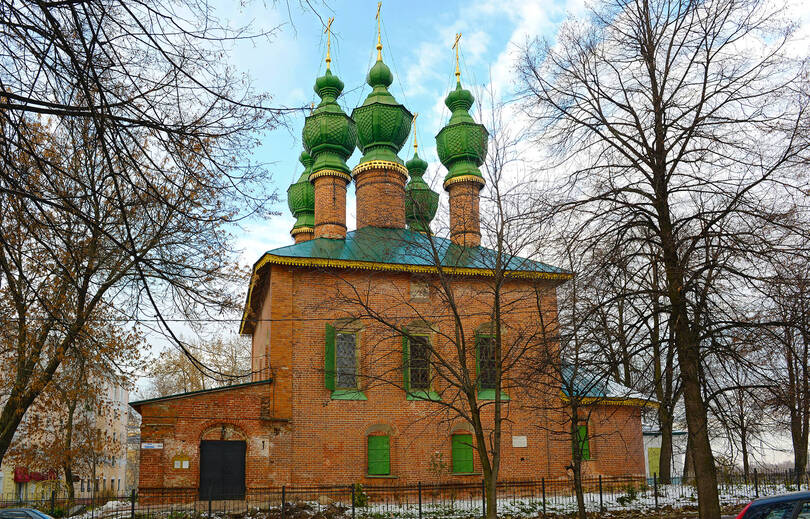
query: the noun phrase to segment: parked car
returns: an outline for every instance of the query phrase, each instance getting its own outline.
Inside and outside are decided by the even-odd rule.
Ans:
[[[53,517],[38,510],[30,508],[16,508],[14,509],[0,509],[0,519],[54,519]]]
[[[765,497],[755,500],[748,504],[738,515],[736,519],[810,519],[810,491],[801,491],[775,496]]]

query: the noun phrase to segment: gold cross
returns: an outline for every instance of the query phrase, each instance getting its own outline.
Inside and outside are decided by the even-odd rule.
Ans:
[[[378,52],[377,60],[380,61],[382,60],[381,53],[382,48],[381,39],[381,30],[380,26],[381,22],[380,12],[382,3],[380,0],[378,3],[376,15],[375,17],[377,21],[378,29],[378,42],[376,48]]]
[[[415,122],[419,114],[420,113],[414,113],[412,121],[413,130],[414,138],[414,154],[416,155],[418,148],[417,137],[416,133]]]
[[[330,17],[326,26],[325,32],[327,35],[327,50],[326,57],[325,61],[326,61],[327,70],[331,69],[330,68],[331,58],[330,52],[331,44],[331,26],[334,20],[334,17]]]
[[[455,51],[456,68],[455,75],[457,79],[457,83],[460,79],[459,56],[459,44],[462,34],[457,32],[454,43],[452,47]]]

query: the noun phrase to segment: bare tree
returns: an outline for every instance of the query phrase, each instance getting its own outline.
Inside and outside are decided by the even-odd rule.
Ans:
[[[161,352],[158,357],[150,366],[148,374],[151,379],[148,394],[150,398],[201,390],[247,382],[251,375],[250,358],[250,347],[239,338],[226,339],[217,337],[209,340],[188,341],[187,347],[195,359],[214,370],[216,374],[204,372],[182,352],[173,348]]]
[[[775,263],[775,277],[767,279],[762,291],[766,293],[771,320],[776,324],[759,334],[763,344],[770,352],[769,365],[773,367],[769,375],[773,381],[770,405],[777,413],[780,429],[787,425],[790,431],[794,457],[794,472],[798,475],[807,472],[808,448],[808,438],[810,434],[810,281],[807,274],[807,259],[801,255],[780,255]]]
[[[202,319],[240,305],[228,282],[242,278],[233,264],[236,257],[229,231],[244,217],[265,214],[275,195],[267,190],[268,171],[249,157],[261,133],[283,123],[284,108],[269,106],[269,96],[253,91],[250,81],[223,60],[238,41],[257,38],[267,42],[277,29],[257,33],[216,19],[211,5],[194,1],[135,0],[84,0],[72,2],[7,2],[0,11],[0,180],[2,223],[0,262],[3,309],[2,390],[4,398],[0,416],[0,461],[25,411],[50,382],[61,361],[83,335],[96,309],[114,309],[112,319],[143,321],[166,333],[182,351],[184,346],[173,333],[169,318]],[[200,370],[215,374],[184,350]]]
[[[762,222],[778,222],[783,212],[779,193],[801,197],[802,182],[794,168],[807,159],[806,120],[806,95],[801,92],[801,63],[787,55],[793,28],[770,3],[754,1],[686,2],[678,0],[623,0],[596,4],[588,19],[565,22],[554,46],[540,42],[527,47],[520,69],[527,108],[541,140],[559,160],[555,165],[569,172],[560,187],[557,211],[578,214],[583,239],[624,241],[617,250],[635,257],[641,248],[632,245],[642,239],[664,275],[662,281],[682,387],[689,437],[694,457],[701,518],[720,517],[714,460],[709,438],[702,360],[725,316],[724,297],[750,275],[753,258],[771,253],[770,235],[757,232]]]

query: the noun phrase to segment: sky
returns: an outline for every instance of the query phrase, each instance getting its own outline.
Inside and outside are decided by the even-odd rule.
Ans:
[[[383,59],[396,77],[390,89],[393,95],[413,113],[419,113],[416,125],[420,156],[431,164],[425,179],[439,192],[440,165],[436,155],[434,137],[450,117],[443,100],[454,84],[455,59],[452,47],[457,32],[462,33],[460,59],[462,84],[473,91],[489,84],[506,96],[514,89],[511,80],[515,53],[521,44],[535,37],[553,38],[559,24],[569,13],[580,14],[584,11],[584,0],[564,0],[531,2],[486,0],[459,1],[387,0],[381,7]],[[366,73],[376,60],[377,0],[331,1],[328,6],[313,4],[317,12],[302,8],[293,0],[289,8],[282,1],[275,7],[256,0],[234,8],[233,0],[223,0],[217,15],[235,25],[251,23],[257,31],[282,25],[272,41],[259,41],[236,46],[230,59],[234,67],[249,74],[257,88],[273,94],[273,106],[300,107],[319,101],[312,88],[315,78],[324,73],[326,40],[321,19],[334,17],[330,67],[346,85],[340,102],[347,113],[362,103],[371,89],[365,82]],[[266,221],[253,221],[245,225],[238,244],[243,250],[242,263],[250,265],[265,251],[292,243],[289,233],[294,221],[286,205],[286,189],[302,172],[298,157],[302,149],[301,136],[304,114],[289,117],[287,128],[277,129],[265,135],[253,159],[268,162],[280,200],[276,208],[281,214]],[[347,206],[347,223],[350,229],[354,226],[354,197],[350,188]],[[411,136],[400,154],[403,160],[410,159],[412,152]],[[356,150],[348,162],[351,168],[359,161],[360,151]]]

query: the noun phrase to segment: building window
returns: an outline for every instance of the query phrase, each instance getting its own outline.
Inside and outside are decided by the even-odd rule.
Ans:
[[[360,332],[359,327],[351,323],[347,324],[344,323],[339,330],[327,323],[325,337],[324,374],[325,387],[332,392],[331,400],[368,400],[359,387],[359,342]]]
[[[85,480],[81,479],[80,482],[80,492],[84,492],[85,486]]]
[[[368,469],[368,475],[390,475],[390,445],[389,436],[376,435],[367,437],[368,442],[367,447]]]
[[[494,337],[485,335],[477,335],[476,340],[477,363],[479,382],[479,389],[495,389],[496,385],[496,370],[495,347],[495,341]]]
[[[335,365],[336,363],[336,388],[341,389],[357,389],[357,356],[356,352],[357,340],[357,335],[354,333],[338,333],[336,336]]]
[[[577,442],[577,446],[579,449],[581,456],[581,460],[587,461],[591,459],[589,442],[588,429],[587,424],[582,424],[578,425],[577,436],[578,434]]]
[[[121,480],[119,477],[117,480],[117,490],[120,491],[120,486]]]
[[[428,336],[410,336],[409,343],[408,367],[409,373],[408,388],[414,390],[430,390],[430,371],[429,367],[430,351],[430,345]]]
[[[451,450],[452,472],[456,474],[468,474],[473,473],[474,468],[473,459],[472,434],[456,434],[451,437]]]

